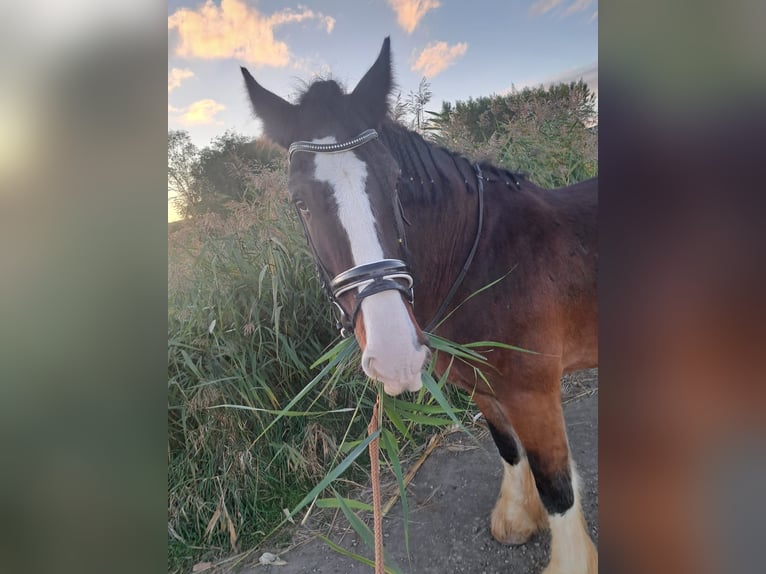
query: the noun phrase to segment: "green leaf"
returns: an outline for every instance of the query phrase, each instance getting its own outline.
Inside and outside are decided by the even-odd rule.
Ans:
[[[277,415],[260,433],[253,442],[253,444],[259,441],[273,426],[280,419],[298,402],[321,380],[338,364],[343,361],[346,355],[351,352],[352,347],[346,346],[330,360],[330,362],[310,381],[304,387]]]
[[[369,504],[346,498],[342,499],[349,508],[364,511],[373,512],[373,507]],[[340,508],[340,502],[335,498],[325,498],[316,500],[316,506],[322,508]]]
[[[346,505],[345,500],[336,493],[335,494],[335,500],[352,527],[366,545],[374,552],[375,548],[374,534],[366,524]]]
[[[451,406],[444,395],[440,387],[446,380],[449,370],[446,370],[439,383],[436,382],[430,372],[424,372],[422,375],[422,380],[426,388],[442,407],[455,425],[468,434],[468,432],[456,417]]]
[[[408,442],[414,445],[415,442],[397,409],[391,402],[393,399],[384,394],[381,394],[382,399],[383,412],[393,425],[405,438]]]
[[[279,410],[268,409],[232,404],[221,404],[205,407],[208,409],[229,408],[254,412],[261,412],[278,415],[282,417],[297,417],[320,416],[331,414],[343,413],[348,412],[353,412],[355,409],[351,407],[324,411],[289,411],[285,409]]]
[[[345,500],[336,493],[335,494],[336,500],[337,500],[341,509],[351,525],[360,537],[370,549],[374,552],[375,548],[374,535],[368,526],[363,522],[359,518],[345,503]],[[384,547],[383,551],[385,563],[390,563],[394,561],[387,554]]]
[[[405,401],[384,395],[384,403],[391,406],[393,408],[398,412],[404,411],[407,412],[413,412],[421,414],[444,414],[444,410],[441,406],[435,405],[429,405],[415,402]],[[454,409],[453,407],[452,411],[456,413],[461,411],[459,409]]]
[[[429,335],[429,346],[436,351],[441,351],[457,358],[462,358],[468,360],[472,360],[483,364],[488,365],[486,358],[482,355],[468,348],[464,345],[460,345],[442,338],[435,335]]]
[[[448,426],[452,423],[451,419],[444,418],[421,414],[414,412],[410,412],[402,415],[402,419],[422,425],[431,426],[444,427]]]
[[[331,361],[336,365],[341,359],[339,361],[339,356],[344,357],[351,353],[356,345],[356,340],[353,336],[339,341],[320,357],[314,361],[310,368],[313,369],[325,362]]]
[[[292,517],[338,477],[354,462],[369,444],[373,440],[380,435],[379,430],[370,435],[361,443],[339,464],[324,477],[296,506],[290,513],[290,517]]]
[[[510,270],[503,275],[470,294],[445,316],[441,320],[434,328],[434,330],[448,319],[469,300],[492,287],[503,280],[515,270],[516,266],[515,264]]]
[[[520,347],[498,342],[490,341],[481,341],[477,342],[467,343],[462,346],[471,349],[476,348],[487,347],[491,347],[518,351],[531,354],[539,355],[541,353]]]

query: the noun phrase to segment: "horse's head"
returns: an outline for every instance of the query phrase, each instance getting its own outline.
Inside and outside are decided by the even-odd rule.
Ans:
[[[388,113],[388,99],[392,84],[389,38],[385,39],[377,60],[352,92],[347,94],[332,80],[316,80],[303,94],[297,104],[291,104],[260,86],[246,69],[242,70],[255,113],[262,121],[266,135],[284,147],[289,149],[289,188],[324,280],[328,283],[348,329],[352,329],[363,352],[362,367],[367,375],[382,382],[386,393],[394,396],[405,390],[415,391],[421,387],[420,374],[428,354],[425,337],[414,319],[410,297],[412,278],[403,261],[401,241],[403,232],[395,189],[400,175],[399,166],[373,130],[379,130]]]

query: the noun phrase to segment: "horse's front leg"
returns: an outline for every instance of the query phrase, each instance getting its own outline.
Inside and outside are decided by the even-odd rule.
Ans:
[[[515,390],[503,397],[499,404],[513,424],[513,428],[526,452],[529,464],[542,504],[547,512],[551,535],[551,560],[543,574],[596,574],[598,569],[598,558],[596,549],[588,533],[582,511],[577,474],[570,456],[560,397],[558,374],[556,380],[531,390]]]
[[[548,527],[547,514],[541,503],[529,465],[526,454],[516,438],[510,423],[494,398],[476,395],[475,401],[484,415],[493,439],[503,460],[504,474],[499,495],[491,516],[491,533],[496,540],[504,544],[518,545],[527,542],[538,530]]]

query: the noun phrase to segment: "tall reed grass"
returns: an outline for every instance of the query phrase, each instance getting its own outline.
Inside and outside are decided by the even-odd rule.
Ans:
[[[175,571],[206,555],[215,555],[256,543],[283,518],[283,509],[295,504],[322,474],[327,460],[334,455],[343,422],[330,415],[285,417],[259,437],[275,415],[313,377],[311,366],[336,336],[330,307],[319,289],[301,231],[285,201],[275,194],[252,204],[232,205],[231,216],[208,215],[186,223],[169,235],[168,310],[168,492],[169,567]],[[358,401],[355,389],[340,383],[317,399],[311,411],[331,411]],[[219,407],[226,404],[245,408]]]
[[[173,225],[168,245],[168,508],[169,572],[187,572],[194,563],[258,546],[287,520],[286,515],[305,506],[301,502],[316,485],[329,485],[328,476],[345,459],[349,463],[333,486],[341,496],[347,485],[365,477],[366,453],[348,457],[363,442],[376,391],[361,373],[353,339],[334,349],[329,357],[335,361],[318,376],[319,368],[312,366],[337,339],[333,310],[319,287],[313,262],[295,214],[282,193],[271,192],[252,203],[229,203],[226,215],[212,213]],[[452,424],[451,418],[434,415],[433,398],[422,394],[414,404],[432,404],[423,411],[411,407],[393,416],[396,425],[386,430],[384,451],[388,459],[397,461],[401,447],[415,448],[432,427]],[[268,171],[256,177],[271,179],[270,189],[284,190],[284,175]],[[404,431],[405,442],[400,445],[390,430]],[[390,413],[396,404],[391,400],[384,405]]]

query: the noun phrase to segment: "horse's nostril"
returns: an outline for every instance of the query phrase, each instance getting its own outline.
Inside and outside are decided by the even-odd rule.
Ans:
[[[374,378],[373,374],[374,374],[373,366],[376,358],[369,356],[365,355],[362,359],[362,367],[365,373],[370,377]]]

